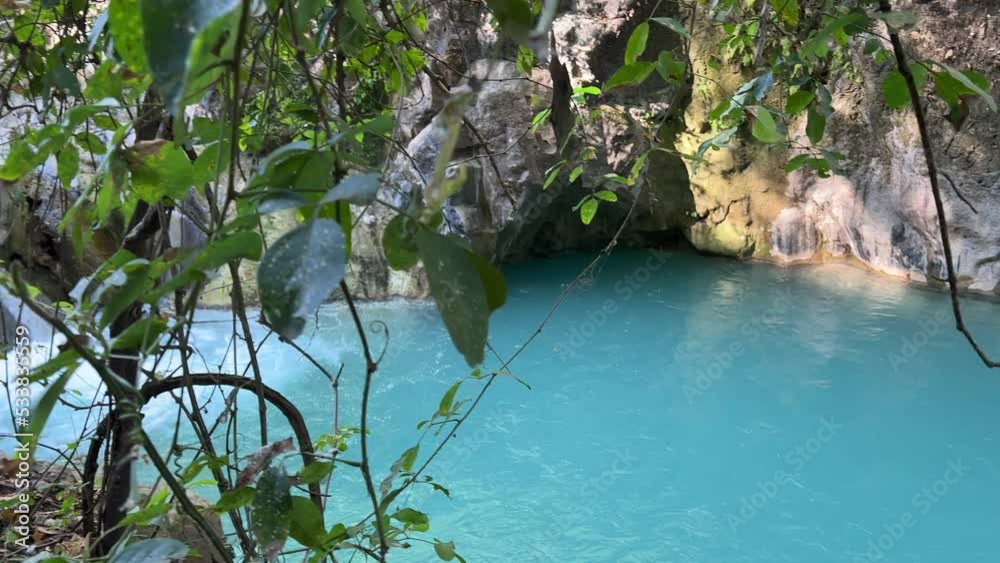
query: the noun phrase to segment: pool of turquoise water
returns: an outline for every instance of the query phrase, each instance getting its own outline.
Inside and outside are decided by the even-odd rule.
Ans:
[[[995,541],[1000,507],[1000,372],[986,370],[954,329],[946,294],[916,289],[841,266],[786,268],[686,255],[636,251],[616,253],[581,283],[509,369],[531,389],[510,378],[500,378],[427,472],[451,491],[450,499],[426,486],[412,488],[395,503],[428,512],[431,537],[453,542],[469,562],[684,562],[739,563],[904,562],[943,563],[1000,561],[1000,545]],[[397,301],[363,305],[364,322],[383,321],[392,335],[372,390],[370,443],[376,480],[384,477],[393,461],[421,436],[416,424],[430,417],[446,389],[471,371],[452,347],[432,305]],[[505,359],[518,350],[589,258],[574,256],[509,268],[509,302],[491,320],[491,344]],[[343,306],[329,305],[299,342],[331,370],[343,363],[340,424],[357,425],[363,368],[356,335]],[[332,426],[333,393],[324,375],[272,337],[260,356],[265,382],[287,395],[305,415],[315,436]],[[370,511],[356,469],[338,468],[326,521],[352,523]],[[194,340],[210,365],[225,360],[230,317],[222,311],[200,314]],[[969,298],[965,306],[971,325],[986,347],[1000,356],[1000,327],[993,302]],[[176,409],[166,397],[147,407],[146,427],[164,444],[173,429]],[[255,399],[243,397],[239,424],[246,445],[257,441]],[[432,547],[415,541],[411,549],[391,552],[394,561],[436,561]],[[292,434],[273,410],[268,428],[271,440]],[[483,382],[465,381],[457,398],[472,399]],[[421,451],[421,461],[438,438],[430,435]],[[373,347],[381,349],[385,335],[372,333]],[[344,456],[358,459],[356,441]]]

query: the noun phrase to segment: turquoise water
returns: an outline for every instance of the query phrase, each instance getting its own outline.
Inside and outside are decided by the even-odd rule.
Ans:
[[[952,328],[947,298],[838,266],[787,269],[683,255],[620,251],[567,300],[536,339],[509,367],[531,390],[509,378],[500,379],[428,472],[451,491],[451,499],[426,487],[415,487],[396,502],[429,513],[432,537],[453,542],[469,562],[850,562],[865,561],[943,563],[1000,561],[995,534],[1000,503],[1000,372],[986,370]],[[446,388],[470,372],[451,345],[431,306],[393,302],[363,306],[365,322],[381,320],[391,328],[390,349],[376,378],[371,407],[373,466],[380,481],[396,458],[421,436],[415,425],[433,414]],[[535,329],[555,299],[588,259],[571,257],[509,269],[509,301],[491,322],[491,343],[508,358]],[[271,340],[260,355],[266,383],[284,392],[310,421],[314,437],[331,426],[332,392],[325,377],[289,349]],[[322,309],[318,326],[299,341],[331,369],[344,362],[341,424],[356,424],[363,366],[357,353],[357,338],[341,305]],[[326,523],[352,523],[369,512],[356,469],[338,468]],[[208,311],[201,316],[194,340],[211,364],[226,352],[229,315]],[[965,309],[985,347],[1000,355],[1000,329],[992,302],[969,299]],[[175,408],[166,397],[147,408],[146,426],[164,440],[172,430]],[[254,444],[255,399],[241,400],[240,424],[246,444]],[[413,541],[414,548],[391,552],[394,561],[436,561],[430,546]],[[272,410],[270,439],[292,435]],[[457,398],[471,399],[483,382],[466,381]],[[420,454],[423,460],[436,440],[432,435]],[[358,459],[356,442],[344,457]],[[377,350],[384,338],[372,335]]]

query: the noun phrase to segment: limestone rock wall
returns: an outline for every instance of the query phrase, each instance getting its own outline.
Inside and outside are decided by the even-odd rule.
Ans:
[[[884,274],[935,285],[945,276],[936,216],[915,121],[910,112],[889,112],[878,88],[887,69],[858,58],[856,74],[833,85],[835,116],[828,125],[827,142],[848,157],[843,174],[824,180],[809,174],[783,172],[789,154],[737,138],[728,149],[712,151],[697,169],[667,151],[690,153],[712,134],[706,114],[749,78],[735,69],[711,70],[707,61],[717,50],[718,37],[708,28],[697,31],[689,52],[694,79],[689,92],[671,92],[656,75],[641,87],[602,95],[585,109],[600,109],[602,118],[585,126],[582,136],[596,141],[597,157],[578,182],[542,188],[547,168],[556,162],[574,114],[568,100],[573,88],[603,84],[620,64],[630,32],[650,15],[676,15],[660,3],[638,0],[564,1],[554,25],[547,69],[536,69],[530,80],[519,78],[512,63],[514,47],[497,38],[478,7],[441,4],[433,23],[442,59],[455,62],[455,68],[431,67],[455,84],[472,75],[486,80],[469,119],[481,135],[465,135],[457,159],[474,159],[478,174],[445,211],[452,229],[470,238],[477,249],[500,262],[571,250],[600,248],[636,203],[622,243],[648,246],[681,235],[701,252],[786,263],[848,261]],[[974,104],[970,121],[957,135],[944,118],[944,108],[933,104],[929,110],[939,164],[949,179],[942,181],[958,270],[965,290],[1000,293],[1000,116]],[[973,64],[996,81],[1000,74],[1000,1],[921,0],[896,2],[897,8],[915,11],[922,20],[905,38],[913,54],[956,64]],[[427,165],[436,149],[427,130],[444,95],[424,76],[419,91],[401,117],[409,150],[419,164],[400,156],[391,164],[386,189],[406,194],[420,183],[413,170]],[[571,209],[582,195],[602,186],[600,176],[611,171],[626,175],[629,162],[649,145],[640,132],[653,119],[662,119],[658,142],[666,151],[654,153],[644,185],[615,189],[622,202],[602,208],[595,223],[585,228]],[[375,241],[354,257],[355,275],[371,297],[425,294],[427,284],[405,281],[420,274],[388,272]],[[673,34],[654,29],[649,52],[673,46]],[[533,115],[551,106],[551,124],[528,132]],[[371,236],[378,237],[378,216],[365,220]]]

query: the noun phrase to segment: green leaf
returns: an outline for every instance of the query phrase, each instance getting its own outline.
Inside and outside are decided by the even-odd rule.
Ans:
[[[569,175],[569,182],[571,183],[581,176],[584,171],[583,165],[578,165],[573,169]]]
[[[927,82],[929,72],[927,67],[922,64],[912,64],[910,67],[911,74],[913,77],[918,92],[920,92],[925,86]]]
[[[57,173],[61,183],[64,188],[68,188],[72,180],[78,172],[80,159],[78,151],[74,145],[67,143],[60,151],[57,158]]]
[[[893,11],[886,13],[880,13],[879,17],[884,20],[889,27],[895,31],[901,30],[916,25],[919,21],[919,17],[914,13],[906,11]]]
[[[666,81],[681,81],[684,79],[686,70],[686,62],[675,60],[669,51],[660,51],[657,63],[657,70],[661,76]]]
[[[172,538],[152,538],[139,541],[128,546],[111,558],[109,563],[165,563],[182,559],[187,556],[189,549],[184,543]]]
[[[28,440],[29,444],[28,453],[29,459],[34,459],[34,452],[38,443],[38,438],[44,430],[47,421],[58,399],[64,391],[68,381],[75,371],[79,361],[79,357],[76,351],[64,351],[41,367],[35,370],[34,376],[38,377],[44,367],[46,372],[51,369],[53,374],[62,371],[61,375],[52,383],[46,387],[44,394],[33,406],[29,423],[27,429],[23,431],[30,436]]]
[[[598,198],[605,201],[612,202],[617,202],[618,198],[617,194],[609,190],[600,190],[593,195]]]
[[[581,206],[579,212],[581,220],[584,225],[588,225],[591,223],[595,216],[599,206],[599,200],[592,198],[588,198]]]
[[[451,412],[451,411],[455,396],[462,382],[458,382],[451,386],[441,399],[438,411],[438,415],[443,416],[448,416]]]
[[[346,257],[346,241],[342,228],[337,222],[327,219],[315,219],[288,232],[272,245],[264,256],[258,269],[258,283],[263,311],[274,329],[285,338],[294,339],[299,335],[304,324],[304,317],[315,311],[329,296],[343,280]]]
[[[79,132],[74,137],[77,143],[84,149],[95,155],[103,155],[107,150],[105,143],[96,134],[88,132]]]
[[[648,22],[642,22],[637,26],[628,39],[624,59],[626,65],[635,63],[641,55],[645,52],[649,35],[650,26]]]
[[[605,85],[603,89],[606,92],[614,88],[637,85],[645,81],[656,68],[657,63],[649,62],[636,62],[626,65],[618,69],[612,76]]]
[[[419,444],[406,450],[400,459],[400,466],[402,470],[408,472],[413,469],[419,453]]]
[[[302,207],[310,204],[310,201],[300,194],[291,190],[278,189],[280,190],[269,190],[257,201],[257,212],[260,214],[266,214],[288,209]]]
[[[114,40],[114,47],[128,67],[136,74],[146,74],[148,66],[144,49],[142,20],[140,14],[140,0],[112,0],[108,8],[108,24],[111,35]],[[170,21],[163,21],[160,25],[169,25]]]
[[[154,81],[157,86],[169,112],[176,116],[181,115],[182,104],[192,80],[210,78],[199,72],[198,55],[203,52],[218,51],[219,45],[213,43],[211,35],[199,36],[225,15],[233,13],[240,4],[240,0],[142,0],[139,4],[142,22],[143,42],[147,61]]]
[[[214,241],[200,251],[187,267],[169,281],[159,286],[144,298],[147,303],[151,303],[176,290],[181,288],[194,281],[203,279],[231,261],[242,259],[259,260],[261,256],[263,245],[259,234],[251,231],[244,231],[234,233]]]
[[[139,525],[146,524],[164,515],[171,510],[171,504],[164,502],[152,503],[140,510],[127,514],[117,525],[122,526]]]
[[[321,547],[326,542],[327,536],[322,512],[309,498],[298,496],[291,496],[291,505],[289,535],[298,542],[306,547],[315,548]]]
[[[167,323],[158,317],[145,317],[131,325],[114,340],[112,349],[119,350],[134,350],[146,354],[150,353],[155,344],[159,342],[159,337],[167,331],[168,327]]]
[[[798,0],[770,0],[771,6],[786,24],[792,27],[797,27],[799,22],[800,14],[800,9]]]
[[[339,200],[345,200],[356,205],[368,205],[374,201],[380,185],[381,178],[379,174],[370,173],[348,176],[328,192],[321,200],[321,204]]]
[[[506,284],[502,273],[495,267],[467,246],[466,251],[467,256],[471,261],[479,274],[482,285],[486,293],[487,305],[491,313],[500,308],[506,301]]]
[[[855,35],[862,32],[870,26],[873,20],[863,11],[856,9],[839,17],[825,20],[823,26],[804,43],[799,51],[802,57],[808,58],[823,57],[828,50],[828,43],[834,35],[845,33]]]
[[[670,17],[653,17],[650,21],[666,27],[684,37],[690,38],[690,34],[684,25],[679,21]]]
[[[802,167],[811,156],[810,154],[801,154],[796,156],[789,160],[785,167],[785,171],[789,173],[794,171]]]
[[[532,71],[535,59],[534,52],[520,44],[518,47],[518,52],[516,64],[517,71],[522,74],[529,75]]]
[[[562,168],[566,161],[561,161],[563,162],[558,163],[550,169],[542,186],[543,190],[547,189],[557,178]]]
[[[487,5],[505,32],[515,40],[520,42],[527,38],[531,30],[533,18],[529,3],[524,0],[487,0]]]
[[[587,86],[583,87],[574,87],[573,90],[574,95],[599,95],[602,93],[600,88],[596,86]]]
[[[24,138],[14,143],[2,167],[0,167],[0,180],[11,181],[15,181],[27,173],[41,163],[45,159],[45,155],[39,154],[39,151]]]
[[[943,63],[937,63],[953,78],[968,90],[985,100],[989,108],[995,112],[999,110],[993,96],[986,91],[990,86],[989,80],[982,75],[972,70],[960,71],[950,66]]]
[[[454,542],[440,542],[435,543],[434,548],[437,555],[441,560],[450,561],[456,557]]]
[[[816,145],[820,143],[824,135],[826,126],[826,117],[819,112],[814,106],[809,106],[806,130],[807,135],[812,144]]]
[[[887,105],[894,110],[900,110],[905,108],[910,105],[911,99],[909,91],[904,77],[898,69],[893,69],[883,82],[882,89]]]
[[[785,140],[785,136],[779,131],[778,126],[770,112],[762,106],[758,106],[756,110],[756,116],[751,131],[754,137],[763,142],[768,143],[777,143]]]
[[[426,271],[430,289],[453,343],[471,367],[483,362],[488,328],[489,305],[479,272],[469,256],[465,247],[442,235],[422,228],[416,235],[418,252]]]
[[[260,475],[252,504],[251,521],[251,528],[266,558],[273,558],[280,552],[288,536],[291,521],[292,499],[290,492],[290,483],[283,467],[269,467]]]
[[[331,473],[334,467],[334,463],[330,462],[314,462],[304,466],[300,472],[300,477],[303,483],[308,484],[318,483]]]
[[[404,523],[404,530],[411,530],[419,532],[426,532],[430,529],[429,519],[425,513],[409,508],[404,508],[391,515],[392,518]]]
[[[815,93],[809,90],[798,90],[788,98],[786,105],[786,113],[793,116],[796,115],[806,109],[816,97]]]
[[[403,214],[399,214],[391,219],[385,228],[382,238],[382,249],[388,263],[391,268],[398,271],[405,271],[415,266],[418,260],[417,248],[413,232],[417,228],[413,221]]]
[[[153,154],[141,154],[145,150],[139,149],[128,150],[126,160],[131,171],[132,184],[136,194],[143,200],[150,204],[156,204],[165,198],[179,201],[187,197],[188,191],[193,185],[194,177],[192,163],[182,149],[173,143],[163,143]]]
[[[732,137],[737,131],[739,127],[733,127],[720,131],[719,133],[703,142],[699,147],[694,156],[695,161],[703,158],[709,149],[718,149],[729,144]]]
[[[103,329],[108,326],[130,306],[138,301],[152,286],[154,281],[150,279],[150,267],[146,265],[138,268],[127,273],[127,281],[118,289],[114,291],[104,307],[97,328]]]
[[[241,487],[228,491],[222,494],[219,501],[213,506],[213,510],[217,513],[221,514],[242,508],[249,505],[253,502],[256,491],[253,487]]]

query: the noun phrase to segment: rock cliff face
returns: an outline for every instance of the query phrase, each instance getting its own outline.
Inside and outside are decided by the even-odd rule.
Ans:
[[[945,277],[936,216],[913,114],[887,110],[879,88],[881,68],[858,58],[854,77],[841,79],[833,88],[836,117],[827,127],[835,149],[849,157],[844,174],[827,179],[783,171],[788,154],[738,140],[725,150],[713,151],[696,171],[674,152],[691,153],[712,134],[706,119],[707,112],[749,78],[732,69],[712,70],[707,63],[719,39],[708,30],[694,35],[689,61],[695,77],[688,91],[674,92],[655,76],[642,86],[590,98],[586,107],[572,106],[573,88],[604,84],[623,61],[625,45],[633,28],[650,16],[674,16],[668,4],[643,0],[564,1],[554,25],[547,68],[536,68],[527,79],[515,70],[516,47],[503,40],[489,25],[487,14],[474,4],[437,3],[430,23],[437,59],[403,105],[401,141],[410,155],[397,155],[389,168],[384,195],[400,201],[422,182],[436,153],[431,119],[445,99],[442,86],[453,86],[472,76],[484,81],[455,160],[473,162],[475,173],[445,210],[451,230],[466,235],[480,252],[501,262],[571,250],[595,249],[604,246],[632,210],[620,242],[630,245],[650,245],[683,238],[701,252],[782,262],[850,261],[881,273],[933,285]],[[946,122],[943,109],[932,105],[929,110],[940,166],[947,175],[944,194],[958,270],[965,290],[1000,293],[1000,116],[974,106],[971,121],[957,134]],[[913,55],[961,64],[971,63],[995,80],[1000,74],[1000,1],[925,0],[895,3],[922,16],[919,25],[905,38]],[[378,236],[386,216],[370,211],[363,218],[351,274],[369,297],[420,296],[427,291],[419,273],[391,272],[380,255]],[[649,146],[640,131],[655,122],[660,150],[650,158],[647,178],[631,187],[617,186],[618,204],[603,205],[592,225],[584,227],[572,208],[610,172],[627,176],[633,159]],[[594,143],[596,155],[576,182],[557,181],[543,190],[547,170],[560,161],[559,147],[582,141]],[[649,52],[671,47],[677,38],[666,30],[653,30]],[[598,109],[601,116],[583,125],[578,135],[568,135],[576,114]],[[551,107],[550,121],[532,130],[533,116]]]

